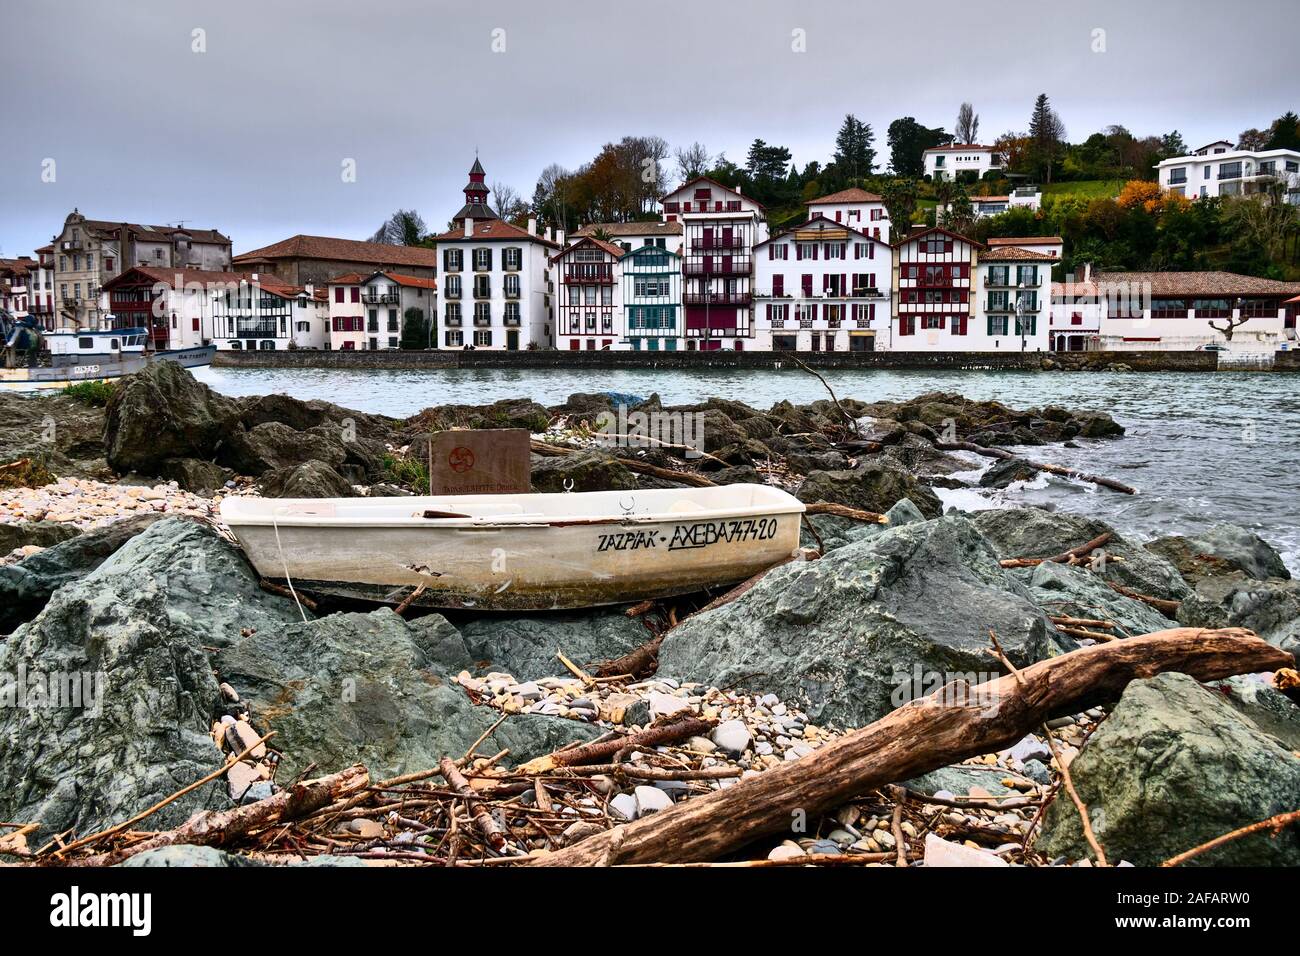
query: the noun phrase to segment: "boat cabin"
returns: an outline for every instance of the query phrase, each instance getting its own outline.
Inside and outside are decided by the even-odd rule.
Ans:
[[[148,329],[140,327],[98,331],[70,331],[50,332],[44,333],[44,343],[50,355],[52,365],[59,366],[118,359],[126,355],[142,355],[148,339]]]

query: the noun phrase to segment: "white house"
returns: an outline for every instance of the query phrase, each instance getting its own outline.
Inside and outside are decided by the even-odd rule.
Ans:
[[[1021,187],[1007,195],[987,196],[969,196],[974,214],[977,219],[1001,214],[1015,208],[1026,208],[1037,212],[1041,207],[1041,192],[1033,187]]]
[[[934,180],[956,180],[964,174],[974,174],[965,178],[979,179],[990,170],[1002,168],[1002,158],[994,147],[976,144],[965,144],[930,148],[923,152],[924,174]]]
[[[559,287],[559,300],[556,309],[556,347],[562,350],[610,350],[616,347],[622,308],[622,297],[620,260],[624,253],[621,247],[587,235],[557,253],[549,259]]]
[[[888,341],[881,347],[909,351],[1047,351],[1050,345],[1049,324],[1050,269],[1058,257],[1013,246],[988,248],[966,237],[936,227],[913,234],[893,247],[894,309]]]
[[[874,351],[877,335],[886,336],[889,325],[892,250],[887,242],[819,214],[802,224],[755,246],[755,349],[762,351]]]
[[[665,222],[680,222],[683,227],[683,288],[684,330],[686,350],[716,350],[724,348],[742,350],[753,341],[753,248],[769,236],[763,204],[707,177],[697,177],[662,198]]]
[[[806,202],[809,219],[819,215],[887,243],[890,241],[890,220],[882,197],[857,187],[853,187]]]
[[[488,204],[484,169],[476,158],[464,191],[466,203],[452,219],[453,229],[434,238],[442,255],[443,267],[441,333],[439,344],[445,348],[471,347],[504,350],[551,347],[554,343],[554,284],[549,257],[564,246],[562,233],[558,242],[538,234],[536,219],[530,219],[526,230],[501,220]]]
[[[1009,246],[1017,247],[1059,258],[1063,255],[1063,238],[1059,236],[1032,236],[1030,237],[1014,237],[992,238],[987,240],[986,245],[993,250]]]
[[[219,351],[307,349],[324,349],[328,340],[328,304],[323,289],[318,293],[313,286],[299,287],[290,285],[273,276],[264,276],[254,273],[243,275],[239,282],[223,288],[217,287],[209,290],[210,319],[208,336]]]
[[[328,310],[329,344],[321,346],[298,343],[298,347],[324,347],[332,349],[375,351],[400,348],[408,310],[417,310],[425,321],[435,321],[437,313],[437,280],[381,270],[368,275],[356,273],[343,275],[329,281]],[[430,334],[422,346],[433,338]]]
[[[1100,333],[1103,302],[1098,293],[1097,283],[1093,281],[1090,266],[1085,265],[1083,276],[1069,275],[1064,282],[1053,282],[1051,288],[1051,301],[1049,330],[1052,351],[1090,351],[1100,348]]]
[[[1223,141],[1205,146],[1190,155],[1165,159],[1156,164],[1158,182],[1164,188],[1191,198],[1244,195],[1261,192],[1274,180],[1284,180],[1287,187],[1287,202],[1300,203],[1300,151],[1285,149],[1260,151],[1240,150]]]
[[[332,278],[327,284],[330,333],[326,348],[333,350],[358,351],[365,350],[368,343],[365,326],[367,309],[361,300],[361,286],[367,277],[357,273],[349,273]]]

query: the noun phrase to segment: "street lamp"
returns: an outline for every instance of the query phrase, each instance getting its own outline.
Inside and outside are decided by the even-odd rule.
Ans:
[[[1025,287],[1025,283],[1022,281],[1017,283],[1017,293],[1015,305],[1015,311],[1017,328],[1021,341],[1021,352],[1026,351],[1027,343],[1024,323],[1023,318],[1025,309],[1022,291]]]

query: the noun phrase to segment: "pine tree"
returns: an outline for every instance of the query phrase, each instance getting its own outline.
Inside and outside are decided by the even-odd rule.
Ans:
[[[875,163],[875,151],[873,147],[874,134],[870,125],[858,120],[853,114],[847,114],[839,130],[836,140],[835,162],[843,174],[856,178],[867,176],[873,172]]]
[[[1044,182],[1051,183],[1052,169],[1059,153],[1064,133],[1064,127],[1056,113],[1052,110],[1047,95],[1041,92],[1036,99],[1029,126],[1029,137],[1031,144],[1032,161]]]

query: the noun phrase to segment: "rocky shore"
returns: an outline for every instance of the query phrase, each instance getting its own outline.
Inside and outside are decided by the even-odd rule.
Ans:
[[[137,847],[200,811],[225,812],[235,805],[221,778],[184,793],[129,830],[85,848],[127,865],[423,864],[525,862],[805,759],[960,675],[974,684],[1005,672],[988,637],[1018,670],[1091,646],[1176,627],[1245,628],[1294,657],[1300,644],[1300,589],[1269,544],[1233,525],[1143,543],[1094,519],[1032,508],[946,513],[941,494],[952,487],[1023,480],[1057,443],[1119,440],[1123,429],[1100,410],[1020,409],[943,394],[869,404],[845,398],[760,410],[725,400],[665,409],[655,396],[631,400],[632,411],[695,414],[702,423],[700,456],[681,448],[608,444],[596,425],[621,397],[587,393],[550,409],[527,400],[431,408],[404,421],[276,395],[236,400],[212,392],[175,365],[163,362],[122,383],[102,410],[61,397],[0,396],[0,410],[13,425],[0,438],[0,794],[0,821],[39,826],[0,831],[0,853],[18,861],[63,862],[58,849],[130,819],[221,768],[233,694],[257,736],[273,731],[278,786],[363,763],[371,780],[392,784],[300,821],[293,838],[262,836],[211,846]],[[535,490],[671,487],[675,479],[777,483],[803,500],[888,515],[887,525],[829,513],[808,516],[803,543],[813,557],[777,567],[721,603],[716,592],[640,607],[529,615],[416,612],[321,602],[312,610],[266,588],[215,517],[220,499],[234,493],[294,497],[411,494],[424,487],[428,432],[446,427],[525,427],[533,434]],[[1202,683],[1176,671],[1133,681],[1117,696],[1052,720],[1010,745],[865,792],[729,853],[728,859],[786,865],[1070,865],[1095,860],[1077,808],[1059,788],[1068,768],[1109,863],[1156,864],[1224,833],[1293,809],[1300,789],[1300,719],[1293,670]],[[1194,859],[1194,864],[1300,864],[1300,828],[1240,838]],[[29,697],[41,677],[96,674],[95,715]],[[445,757],[489,803],[434,796],[429,786]],[[6,488],[4,464],[37,461],[54,480]],[[613,743],[609,755],[562,771],[564,747]],[[651,665],[633,674],[608,672],[652,641]],[[1012,451],[990,467],[958,445]],[[1053,559],[1104,536],[1105,544],[1064,561]]]

